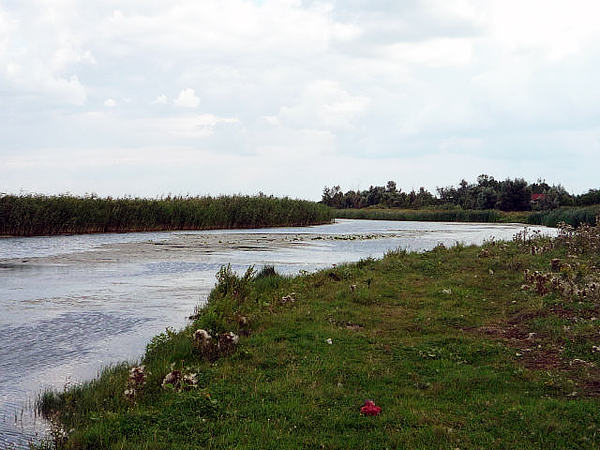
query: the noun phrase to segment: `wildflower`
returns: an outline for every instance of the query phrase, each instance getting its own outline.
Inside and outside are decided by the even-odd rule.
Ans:
[[[127,399],[132,400],[135,398],[135,393],[136,393],[134,389],[126,389],[123,394]]]
[[[130,371],[127,384],[127,388],[123,394],[128,400],[134,400],[143,392],[143,387],[146,383],[146,377],[145,366],[140,366],[131,368]]]
[[[280,302],[283,306],[284,305],[287,303],[294,303],[296,300],[295,296],[296,294],[294,291],[286,296],[282,297]]]
[[[212,338],[209,333],[205,330],[201,329],[197,329],[193,336],[193,340],[202,347],[206,346],[206,345],[210,344]]]
[[[197,387],[198,383],[198,375],[195,373],[191,374],[185,374],[182,379],[184,387],[187,389],[193,388]]]
[[[172,388],[178,388],[179,386],[181,376],[181,372],[178,370],[173,370],[173,371],[166,375],[161,385],[163,389],[167,389],[167,385],[170,385],[174,387]]]
[[[364,404],[361,408],[361,413],[368,415],[374,416],[378,415],[381,411],[381,407],[375,405],[375,403],[371,400],[366,400]]]
[[[331,338],[329,338],[325,340],[326,343],[330,345],[332,345],[333,342]]]
[[[142,366],[138,367],[133,367],[130,371],[129,379],[129,383],[134,385],[135,386],[139,386],[145,383],[146,379],[145,368],[145,366]]]
[[[219,338],[219,347],[224,346],[236,345],[239,341],[239,337],[234,333],[232,331],[221,334]]]

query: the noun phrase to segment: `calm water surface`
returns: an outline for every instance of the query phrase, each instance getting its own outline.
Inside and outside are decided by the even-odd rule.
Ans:
[[[222,265],[230,263],[235,271],[242,272],[249,266],[274,265],[279,273],[296,274],[303,270],[312,271],[338,263],[355,261],[368,257],[380,258],[389,250],[400,248],[415,251],[429,250],[440,243],[450,246],[456,243],[479,244],[491,239],[510,240],[524,225],[471,224],[350,220],[339,220],[335,224],[313,227],[223,231],[118,234],[0,239],[0,404],[0,448],[26,448],[28,443],[44,435],[47,424],[35,414],[33,405],[37,396],[46,388],[56,388],[90,379],[105,365],[126,360],[134,361],[141,356],[148,341],[167,327],[182,328],[196,306],[204,302],[215,281],[215,275]],[[554,230],[535,227],[552,235]]]

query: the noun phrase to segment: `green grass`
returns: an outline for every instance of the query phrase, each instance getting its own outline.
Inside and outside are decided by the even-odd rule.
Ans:
[[[599,380],[600,312],[599,299],[590,294],[567,294],[548,282],[544,296],[525,279],[524,269],[560,277],[563,283],[579,290],[600,278],[597,268],[588,268],[599,260],[597,245],[578,251],[577,238],[600,235],[599,228],[588,228],[580,233],[567,230],[552,242],[526,236],[509,243],[489,243],[482,247],[438,247],[426,253],[391,252],[380,260],[369,259],[298,277],[282,277],[269,269],[238,276],[225,266],[218,274],[218,284],[193,324],[178,332],[169,330],[152,340],[143,359],[147,376],[134,401],[124,398],[129,373],[126,365],[112,367],[88,384],[61,392],[44,394],[39,407],[54,420],[59,447],[73,449],[292,449],[303,448],[358,449],[370,448],[445,449],[498,448],[502,449],[573,448],[596,448],[600,446]],[[193,342],[192,334],[200,327],[214,335],[232,330],[241,337],[234,351],[207,350]],[[174,369],[197,374],[198,386],[187,389],[161,388],[164,376]],[[359,409],[367,398],[383,408],[379,416],[363,416]],[[569,264],[570,270],[551,272],[553,258]],[[73,430],[63,440],[61,430]]]

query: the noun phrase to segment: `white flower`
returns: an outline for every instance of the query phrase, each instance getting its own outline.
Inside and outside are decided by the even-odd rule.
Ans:
[[[218,342],[222,345],[236,345],[239,341],[239,337],[234,333],[230,331],[225,333],[220,336],[220,342]]]
[[[179,370],[173,370],[173,371],[166,375],[161,385],[163,389],[169,384],[173,385],[173,387],[178,387],[181,374]]]
[[[198,383],[198,376],[195,372],[194,374],[188,374],[184,375],[183,380],[184,383],[189,385],[192,386],[196,386]]]
[[[208,345],[210,342],[212,338],[208,332],[206,330],[202,329],[197,329],[199,330],[196,330],[193,336],[194,341],[197,342],[203,346]]]
[[[124,396],[129,399],[133,399],[134,398],[136,393],[134,389],[128,389],[123,392]]]

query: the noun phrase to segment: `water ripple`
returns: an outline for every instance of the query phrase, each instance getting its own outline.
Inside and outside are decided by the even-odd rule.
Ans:
[[[0,340],[3,344],[0,348],[0,384],[6,384],[17,374],[24,374],[54,366],[59,362],[72,361],[87,355],[94,350],[94,345],[109,337],[119,334],[129,332],[138,325],[152,319],[126,316],[116,312],[109,312],[89,311],[87,312],[66,312],[52,318],[41,320],[31,324],[16,326],[6,325],[0,327]]]

